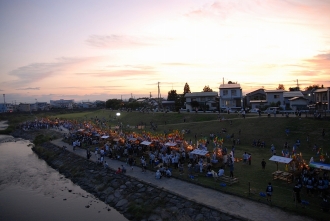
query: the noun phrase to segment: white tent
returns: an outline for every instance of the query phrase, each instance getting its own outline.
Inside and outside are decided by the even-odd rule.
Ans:
[[[147,145],[147,146],[151,144],[153,142],[143,141],[143,142],[139,144],[143,145]]]
[[[136,141],[138,139],[134,138],[129,138],[129,141]]]
[[[178,144],[176,143],[169,142],[165,143],[165,146],[176,146]]]
[[[291,162],[293,160],[290,158],[284,157],[273,155],[269,160],[273,161],[287,164]],[[278,164],[277,165],[277,171],[278,169]]]
[[[290,158],[278,156],[274,156],[276,155],[272,156],[269,160],[273,161],[287,164],[291,162],[293,160]]]
[[[105,139],[109,138],[110,137],[105,135],[100,138]]]
[[[205,156],[209,151],[205,150],[196,149],[191,152],[193,154]]]
[[[311,162],[309,165],[310,167],[315,168],[326,170],[330,170],[330,164],[327,164],[319,162]]]

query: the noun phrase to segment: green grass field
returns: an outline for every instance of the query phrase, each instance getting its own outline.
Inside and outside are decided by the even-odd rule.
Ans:
[[[260,117],[253,114],[247,115],[246,119],[241,118],[238,114],[220,114],[226,119],[220,122],[218,119],[218,114],[192,113],[155,113],[145,114],[137,112],[121,112],[120,117],[115,117],[116,111],[104,110],[96,111],[51,115],[63,119],[74,119],[81,121],[96,117],[108,120],[111,126],[119,125],[121,122],[123,126],[129,125],[134,126],[140,123],[146,123],[147,126],[145,130],[155,133],[164,133],[164,131],[189,129],[191,132],[185,135],[185,139],[195,141],[195,134],[199,139],[207,137],[212,133],[224,138],[224,146],[231,151],[232,141],[227,137],[233,133],[235,138],[240,138],[241,144],[235,146],[235,157],[240,159],[245,151],[252,154],[252,165],[246,165],[241,162],[235,162],[234,176],[239,178],[239,183],[224,187],[220,186],[220,182],[207,177],[203,174],[198,174],[197,180],[191,180],[188,178],[187,165],[185,165],[185,173],[181,175],[176,171],[174,171],[174,176],[179,178],[228,193],[267,203],[266,199],[258,194],[264,192],[268,182],[272,182],[274,188],[273,201],[273,205],[281,208],[285,210],[312,217],[318,220],[327,220],[328,214],[323,213],[320,209],[321,198],[317,196],[307,196],[305,188],[301,192],[301,198],[311,204],[304,208],[299,204],[296,206],[293,200],[292,190],[294,183],[289,184],[282,180],[272,180],[272,173],[277,170],[276,163],[268,160],[272,156],[269,145],[274,144],[276,148],[277,155],[281,155],[284,143],[288,142],[290,151],[297,138],[301,140],[301,144],[297,151],[302,154],[304,160],[308,163],[312,155],[315,161],[319,161],[319,155],[312,151],[312,147],[315,143],[325,157],[326,163],[330,163],[330,158],[325,155],[330,154],[330,123],[329,119],[317,120],[311,117],[302,116],[301,119],[292,115],[288,118],[277,115],[277,118],[264,116]],[[266,144],[266,148],[253,147],[251,144],[254,139],[264,140]],[[157,125],[157,131],[151,131],[150,125],[150,121]],[[262,171],[261,164],[262,159],[266,160],[266,169]],[[139,132],[139,130],[124,128],[124,132]],[[285,164],[278,164],[279,170],[285,171]],[[211,169],[218,171],[220,163]],[[221,132],[222,128],[227,128],[227,134]],[[322,138],[322,129],[325,129],[326,135]],[[289,136],[284,133],[286,129],[290,130]],[[229,170],[227,167],[224,174],[229,175]],[[213,147],[211,144],[209,150],[212,151]],[[307,136],[309,136],[309,142],[307,142]],[[9,123],[14,122],[18,122],[9,120]],[[241,133],[239,136],[239,129]]]

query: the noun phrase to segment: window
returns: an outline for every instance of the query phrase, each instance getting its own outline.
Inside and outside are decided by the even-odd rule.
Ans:
[[[223,90],[223,94],[224,96],[228,95],[228,90]]]
[[[274,95],[274,98],[280,98],[280,95]]]
[[[236,96],[237,95],[236,91],[237,92],[236,90],[231,90],[231,94],[232,96]]]

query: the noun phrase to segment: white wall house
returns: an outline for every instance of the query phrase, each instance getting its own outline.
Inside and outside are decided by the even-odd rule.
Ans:
[[[317,110],[330,110],[330,87],[328,87],[324,88],[318,89],[314,91],[315,97],[316,106]]]
[[[63,108],[72,109],[74,105],[74,101],[73,99],[71,100],[65,100],[62,99],[58,100],[50,100],[50,106],[52,107],[59,108]]]
[[[308,99],[307,99],[303,97],[294,97],[289,99],[289,104],[290,108],[294,111],[301,110],[306,110],[307,108],[308,103],[309,103]]]
[[[280,102],[280,105],[285,105],[284,99],[283,97],[283,93],[287,91],[281,90],[265,90],[267,103],[269,106],[271,103],[275,103]]]
[[[192,107],[192,102],[196,100],[199,104],[199,108],[202,109],[203,109],[204,106],[206,109],[207,110],[216,110],[217,108],[217,103],[218,93],[216,92],[195,92],[191,93],[186,93],[185,95],[186,105],[186,109],[190,111],[196,110]]]
[[[294,98],[304,98],[304,96],[302,92],[300,91],[289,91],[287,92],[283,92],[284,105],[287,106],[291,106],[291,99]],[[300,101],[302,101],[301,99]],[[307,107],[307,104],[306,105]]]
[[[243,100],[242,89],[240,86],[240,84],[221,84],[219,88],[219,101],[220,109],[231,108],[239,109],[243,108]]]

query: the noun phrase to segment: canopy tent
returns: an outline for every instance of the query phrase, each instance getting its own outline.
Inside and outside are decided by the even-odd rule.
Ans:
[[[176,146],[177,144],[178,143],[168,142],[164,144],[166,145],[164,146]]]
[[[117,142],[121,139],[118,138],[114,138],[116,139],[113,139],[113,141]]]
[[[205,150],[196,149],[191,152],[193,154],[205,156],[209,151]]]
[[[309,165],[309,167],[321,169],[326,170],[330,170],[330,164],[327,164],[319,162],[311,162]]]
[[[109,138],[110,137],[105,135],[100,138],[105,139]]]
[[[80,132],[83,132],[85,130],[83,129],[80,129],[76,131]]]
[[[283,163],[287,164],[291,162],[293,160],[290,158],[278,156],[273,155],[269,160],[272,161]],[[278,164],[277,165],[277,171],[278,169]]]
[[[136,141],[138,139],[136,138],[129,138],[129,141]]]
[[[143,145],[147,145],[147,146],[151,144],[153,142],[143,141],[143,142],[139,144]]]

